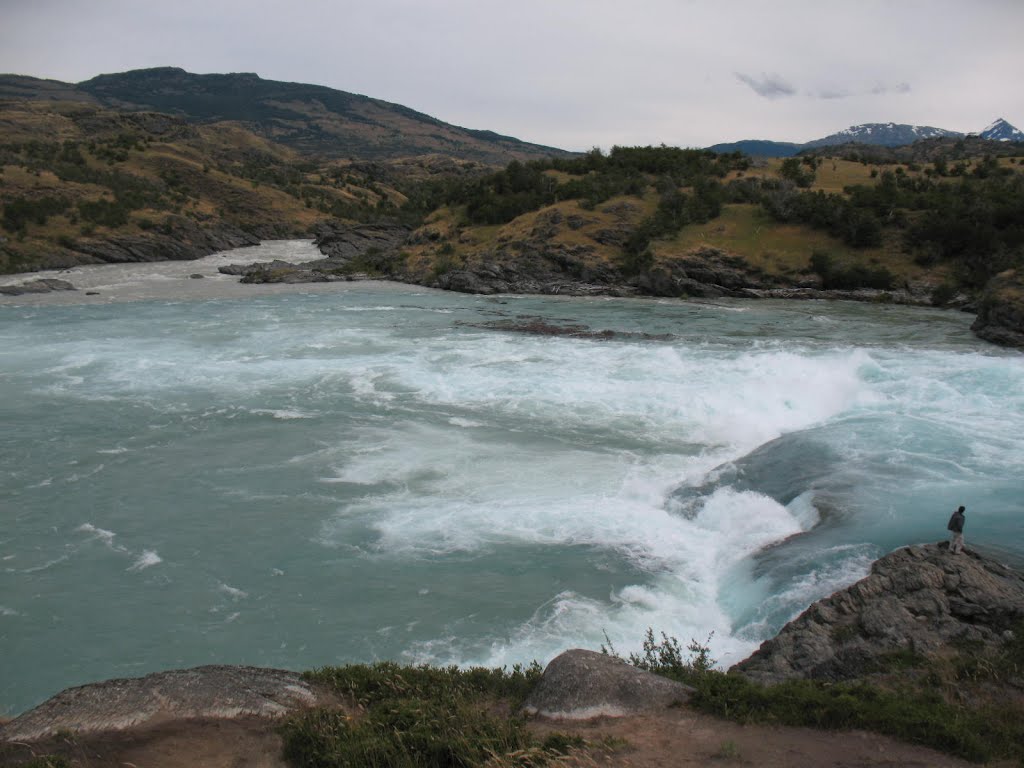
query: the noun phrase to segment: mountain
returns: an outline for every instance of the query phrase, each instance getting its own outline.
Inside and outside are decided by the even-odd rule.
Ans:
[[[165,67],[102,75],[77,84],[12,75],[0,75],[0,100],[79,101],[117,111],[161,112],[177,115],[194,124],[234,122],[263,137],[301,152],[329,158],[353,158],[363,160],[381,160],[436,154],[493,164],[572,154],[559,149],[529,143],[488,131],[467,129],[447,123],[404,106],[323,86],[266,80],[253,73],[193,74],[179,68]]]
[[[910,145],[920,140],[942,138],[963,138],[968,134],[929,126],[890,123],[870,123],[853,126],[825,137],[801,144],[763,140],[746,140],[729,143],[721,143],[708,147],[711,151],[722,153],[739,150],[751,155],[766,157],[791,157],[806,149],[847,144],[857,144],[881,147],[898,147]],[[1000,118],[979,134],[969,134],[982,139],[1000,141],[1024,141],[1024,133]]]
[[[779,142],[767,140],[742,140],[735,142],[717,144],[707,148],[717,153],[723,154],[738,151],[748,155],[762,157],[789,157],[797,155],[805,146],[801,144],[788,142]]]
[[[1010,124],[1002,118],[998,118],[980,133],[980,137],[988,140],[1001,141],[1010,141],[1017,142],[1024,141],[1024,133]]]
[[[962,133],[929,126],[920,126],[905,124],[896,124],[891,123],[871,123],[853,126],[825,137],[805,143],[802,147],[809,148],[855,142],[865,144],[887,146],[903,146],[924,138],[947,137],[960,137]]]

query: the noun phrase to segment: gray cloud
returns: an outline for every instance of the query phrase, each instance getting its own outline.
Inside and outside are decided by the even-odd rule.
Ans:
[[[844,89],[827,89],[822,89],[812,94],[815,98],[827,100],[840,99],[844,99],[850,97],[851,93]]]
[[[906,94],[911,92],[911,86],[906,82],[901,82],[891,85],[880,83],[876,83],[870,90],[871,95],[884,95],[892,93],[901,94]]]
[[[762,74],[760,79],[745,73],[735,72],[736,78],[747,85],[759,95],[769,99],[776,99],[794,95],[797,91],[793,86],[780,76],[776,74]]]

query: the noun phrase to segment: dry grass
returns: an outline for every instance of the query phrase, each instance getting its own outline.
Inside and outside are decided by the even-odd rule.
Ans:
[[[654,243],[656,257],[673,258],[708,246],[743,257],[751,266],[770,274],[792,276],[808,268],[811,254],[818,251],[830,254],[841,265],[863,264],[868,265],[884,264],[898,279],[917,279],[925,272],[914,263],[910,256],[901,252],[895,243],[889,243],[880,248],[868,249],[855,249],[821,231],[794,224],[781,224],[762,212],[758,206],[747,204],[724,205],[721,217],[706,223],[684,227],[674,239]]]
[[[820,166],[816,170],[816,177],[811,189],[816,191],[820,190],[830,193],[842,193],[845,187],[859,184],[870,185],[877,183],[877,178],[871,178],[872,169],[878,170],[875,166],[845,160],[825,158]]]

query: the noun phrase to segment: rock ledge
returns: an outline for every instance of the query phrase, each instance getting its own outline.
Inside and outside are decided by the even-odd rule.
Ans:
[[[68,689],[0,727],[0,741],[21,742],[42,739],[63,731],[82,733],[126,729],[137,726],[165,721],[203,717],[225,719],[248,715],[271,718],[280,717],[293,710],[323,704],[332,697],[304,681],[298,673],[281,670],[240,666],[206,666],[197,668],[156,673],[140,678],[116,679]]]
[[[954,556],[943,543],[905,547],[875,561],[870,575],[850,587],[817,602],[783,628],[777,636],[763,643],[753,655],[732,668],[751,679],[769,684],[796,678],[842,680],[870,672],[880,658],[897,650],[929,654],[958,641],[978,642],[981,648],[999,646],[1016,622],[1024,620],[1024,576],[971,550]]]

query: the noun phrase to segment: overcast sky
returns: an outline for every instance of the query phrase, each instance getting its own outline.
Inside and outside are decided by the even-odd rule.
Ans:
[[[178,66],[197,73],[254,71],[264,78],[320,84],[399,103],[460,126],[493,130],[530,141],[572,149],[658,143],[693,147],[747,138],[807,141],[858,123],[894,121],[976,132],[999,116],[1024,129],[1024,0],[503,0],[245,0],[0,0],[0,71],[77,82],[99,74],[155,66]]]

